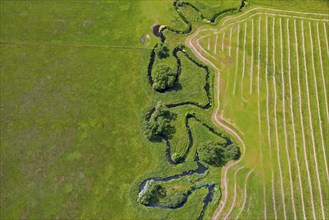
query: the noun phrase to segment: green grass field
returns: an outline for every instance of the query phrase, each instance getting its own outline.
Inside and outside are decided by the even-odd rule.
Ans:
[[[158,41],[153,35],[149,46],[142,46],[139,41],[140,37],[145,34],[151,35],[151,24],[156,23],[170,23],[174,16],[158,16],[164,14],[174,15],[171,2],[81,2],[69,2],[1,1],[1,219],[36,218],[40,219],[61,218],[136,218],[130,199],[131,185],[137,177],[145,174],[159,163],[141,132],[140,125],[148,105],[154,95],[146,83],[147,78],[144,72],[147,66],[145,62],[154,43]],[[130,15],[120,20],[126,14]],[[118,46],[127,48],[114,48]]]
[[[220,69],[220,99],[219,114],[239,133],[246,145],[246,153],[241,163],[235,166],[228,174],[229,183],[228,188],[229,194],[226,205],[221,212],[221,217],[260,218],[316,218],[323,219],[328,217],[328,188],[329,184],[328,173],[328,146],[329,140],[327,135],[329,126],[328,109],[328,92],[329,82],[328,73],[328,31],[329,5],[325,2],[318,1],[303,5],[311,10],[296,6],[297,11],[304,9],[305,13],[277,11],[262,9],[255,10],[256,5],[245,10],[246,15],[234,18],[225,22],[220,22],[216,31],[210,30],[201,32],[192,39],[201,54]],[[243,173],[246,168],[255,169],[252,178],[247,179],[247,172]],[[312,9],[323,7],[317,12],[325,15],[308,14]],[[280,9],[280,3],[271,5]],[[239,207],[244,207],[243,211],[239,214]],[[243,193],[246,186],[246,199]]]
[[[1,152],[0,173],[1,196],[0,219],[197,219],[208,191],[202,188],[192,193],[182,208],[171,210],[143,206],[137,202],[139,184],[147,178],[172,176],[197,167],[194,159],[198,146],[207,141],[224,141],[193,119],[189,120],[194,143],[184,163],[174,166],[167,163],[165,143],[151,143],[143,136],[142,125],[146,114],[159,100],[168,105],[188,101],[204,106],[209,102],[205,88],[207,72],[194,64],[192,60],[202,64],[189,48],[184,49],[191,59],[181,52],[177,54],[182,66],[179,82],[180,89],[164,93],[155,92],[149,83],[147,73],[151,50],[160,40],[152,35],[152,24],[164,24],[175,30],[185,30],[187,26],[174,8],[172,1],[0,1],[1,25],[0,29],[1,109]],[[267,218],[317,218],[328,217],[328,178],[325,168],[325,161],[328,157],[328,140],[329,124],[326,105],[329,87],[328,71],[328,37],[329,23],[314,15],[306,15],[302,18],[289,18],[294,13],[273,12],[283,17],[260,14],[250,19],[246,16],[233,18],[232,41],[228,29],[219,33],[216,41],[213,31],[204,32],[210,36],[199,41],[200,45],[214,57],[207,57],[216,65],[221,62],[226,66],[221,73],[220,96],[220,111],[226,120],[242,138],[247,148],[242,161],[228,171],[228,197],[219,217],[264,218],[264,203]],[[216,70],[209,66],[209,82],[210,106],[207,110],[189,104],[170,109],[178,116],[174,123],[176,131],[171,141],[173,153],[182,154],[186,149],[188,142],[185,119],[187,113],[193,113],[204,123],[214,128],[218,132],[225,133],[223,127],[217,127],[212,121],[213,106],[217,107],[216,92]],[[286,2],[250,0],[251,6],[235,16],[257,6],[263,6],[308,12],[327,13],[329,6],[327,1],[297,1]],[[210,167],[200,183],[217,183],[213,199],[205,210],[203,219],[209,219],[224,200],[221,168]],[[205,17],[209,18],[221,11],[239,7],[241,0],[219,1],[182,0],[198,8]],[[224,28],[232,23],[206,24],[192,7],[185,5],[178,8],[193,25],[190,35],[200,28]],[[165,183],[170,187],[169,194],[191,187],[191,179],[198,178],[198,174]],[[166,42],[171,50],[184,43],[190,34],[180,34],[165,30]],[[258,35],[260,40],[260,89],[257,93],[257,79]],[[166,62],[176,69],[176,60],[171,56]],[[147,34],[151,37],[143,46],[139,39]],[[291,86],[289,82],[288,68],[291,75]],[[303,39],[306,57],[304,62]],[[294,24],[296,19],[296,34],[295,39]],[[296,53],[296,40],[299,46]],[[260,18],[262,23],[258,32]]]
[[[16,219],[93,218],[117,219],[174,218],[192,219],[199,215],[206,190],[202,189],[192,194],[183,208],[175,210],[165,210],[145,207],[137,203],[137,186],[143,179],[153,175],[171,175],[195,168],[195,163],[190,161],[174,168],[166,162],[164,144],[149,143],[142,134],[141,125],[147,111],[159,100],[168,103],[192,101],[207,105],[208,100],[204,90],[205,74],[203,69],[195,69],[193,64],[181,53],[178,54],[183,66],[180,82],[182,89],[167,96],[154,92],[147,81],[147,67],[151,50],[158,41],[152,34],[151,25],[156,24],[167,24],[176,29],[184,29],[185,25],[174,9],[171,1],[150,1],[128,2],[117,1],[99,2],[69,2],[1,1],[1,219]],[[183,116],[186,112],[194,112],[207,123],[211,124],[210,116],[211,110],[201,112],[198,108],[189,106],[174,110]],[[218,195],[205,214],[208,219],[217,206]],[[146,34],[150,34],[150,41],[141,46],[140,38]],[[211,170],[210,178],[219,181],[218,169]],[[207,139],[208,133],[201,128],[197,128],[200,138]],[[184,135],[185,129],[182,124],[177,126],[177,133]],[[187,144],[183,142],[177,151],[181,150]],[[190,160],[195,152],[195,147],[189,156]],[[180,42],[183,37],[178,37],[174,43]]]

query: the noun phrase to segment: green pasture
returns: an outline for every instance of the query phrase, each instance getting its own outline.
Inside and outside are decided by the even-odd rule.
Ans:
[[[145,140],[140,129],[143,118],[153,94],[147,83],[146,71],[150,49],[158,40],[151,34],[151,26],[155,23],[167,24],[175,19],[178,29],[180,24],[172,8],[171,2],[156,1],[126,2],[101,1],[97,2],[36,1],[1,1],[1,218],[6,219],[31,218],[45,219],[54,218],[135,218],[136,214],[131,206],[138,204],[130,199],[132,183],[140,176],[150,172],[159,162],[149,143]],[[151,35],[151,42],[143,47],[139,41],[141,36],[146,34]],[[109,46],[124,47],[130,48],[109,48]],[[146,218],[145,212],[139,218]],[[158,210],[159,216],[164,216]]]
[[[180,218],[191,219],[199,215],[207,189],[199,189],[191,195],[184,207],[173,211],[145,207],[137,203],[138,184],[147,177],[172,175],[196,168],[196,164],[192,162],[196,147],[191,151],[188,161],[174,168],[168,164],[165,155],[165,147],[163,143],[149,143],[142,134],[141,125],[147,111],[160,99],[165,103],[191,101],[203,104],[207,101],[203,87],[205,82],[205,74],[203,69],[195,68],[183,54],[179,53],[183,68],[180,81],[182,89],[167,96],[154,92],[148,82],[147,75],[147,67],[151,50],[160,40],[153,36],[151,26],[155,24],[167,24],[176,29],[184,29],[185,25],[173,8],[171,1],[90,1],[84,2],[52,1],[1,1],[1,219],[101,218],[112,219]],[[174,111],[183,116],[187,112],[196,112],[198,117],[210,124],[211,109],[204,112],[195,107],[183,107]],[[209,219],[217,204],[221,192],[217,188],[217,194],[207,211],[204,216]],[[220,169],[213,169],[207,178],[219,182]],[[150,34],[150,39],[144,46],[140,42],[140,37]],[[186,128],[177,126],[177,134],[186,132]],[[199,134],[206,140],[209,134],[204,131]]]
[[[184,163],[172,167],[167,161],[165,143],[150,143],[143,135],[141,126],[147,112],[159,101],[168,104],[190,101],[205,105],[208,101],[204,88],[206,71],[192,63],[181,51],[177,54],[183,64],[178,89],[167,93],[156,93],[148,82],[147,71],[151,51],[159,39],[154,36],[151,28],[153,24],[163,24],[177,30],[185,30],[186,26],[170,1],[0,1],[1,25],[0,29],[1,111],[1,198],[0,219],[74,219],[80,218],[97,219],[195,219],[200,213],[207,190],[203,188],[192,193],[183,207],[175,210],[166,210],[143,206],[137,202],[138,186],[144,179],[159,176],[165,177],[198,168],[193,160],[198,146],[208,140],[222,141],[192,118],[190,124],[195,143]],[[261,163],[259,141],[264,145],[265,174],[258,168],[250,175],[247,189],[250,195],[241,214],[242,218],[262,218],[262,180],[263,173],[266,180],[266,188],[270,189],[270,162],[266,136],[258,135],[257,112],[257,97],[255,92],[248,99],[248,104],[241,101],[240,95],[225,94],[225,84],[232,88],[232,80],[223,71],[222,80],[224,114],[240,128],[248,148],[244,161],[245,168],[238,173],[238,204],[242,204],[243,184],[250,169]],[[212,127],[211,116],[213,108],[205,110],[189,105],[171,109],[176,115],[172,152],[184,153],[188,142],[185,124],[186,113],[194,113],[201,120]],[[327,1],[271,1],[249,0],[252,6],[284,7],[290,10],[309,11],[327,13],[329,6]],[[191,4],[200,9],[207,18],[222,10],[238,7],[241,1],[210,1],[190,0]],[[301,163],[307,217],[312,217],[310,195],[304,163],[300,127],[297,127],[298,156]],[[310,166],[317,216],[321,217],[312,147],[306,149]],[[193,24],[192,34],[199,26],[207,27],[193,8],[185,6],[179,9]],[[295,124],[299,119],[308,125],[307,103],[303,101],[303,119],[298,118],[297,81],[293,80]],[[170,50],[184,43],[187,36],[164,30]],[[209,219],[220,202],[221,190],[217,187],[213,200],[205,211],[204,219]],[[210,167],[204,182],[220,184],[221,169]],[[260,96],[262,100],[262,127],[266,130],[264,77]],[[217,104],[213,97],[214,71],[210,68],[209,82],[212,106]],[[284,144],[283,122],[278,120],[280,146]],[[328,201],[324,170],[320,169],[320,180]],[[317,109],[314,90],[311,91],[311,110]],[[323,156],[319,147],[315,150],[319,158],[319,167],[323,167]],[[296,200],[300,198],[298,192],[297,176],[293,174]],[[285,196],[289,218],[291,214],[290,194]],[[167,184],[177,187],[188,185],[184,180]],[[306,100],[305,80],[302,76],[302,99]],[[166,62],[175,69],[177,61],[172,56]],[[305,36],[307,54],[311,53],[309,36]],[[325,49],[318,51],[316,46],[314,54],[321,53],[324,61],[327,55]],[[320,123],[314,112],[314,129],[318,129]],[[284,188],[289,188],[287,171],[283,173],[285,182]],[[321,101],[321,118],[325,117],[325,107]],[[150,36],[144,45],[140,44],[141,37]],[[314,88],[313,75],[309,75],[310,88]],[[273,201],[268,193],[266,204],[270,207]],[[201,62],[186,48],[186,52],[197,62]],[[235,62],[226,71],[234,74]],[[324,134],[328,133],[328,123],[323,122]],[[285,170],[287,156],[281,153]],[[296,161],[292,159],[292,170],[297,170]],[[246,57],[250,59],[250,48],[248,44]],[[265,51],[265,42],[263,37],[260,45]],[[244,84],[249,85],[247,70]],[[320,147],[319,136],[316,132],[316,143]],[[299,210],[304,208],[297,202],[295,207]],[[276,192],[279,193],[279,183],[275,182]],[[307,66],[311,69],[311,61],[307,57]],[[315,63],[317,69],[320,61],[316,56]],[[272,161],[277,161],[276,154],[272,153]],[[280,59],[278,46],[275,59]],[[310,127],[305,125],[305,132],[310,133]],[[319,92],[319,99],[323,100],[324,93]],[[278,176],[278,167],[274,166],[275,175]],[[317,42],[317,36],[313,35],[314,46]],[[233,215],[237,215],[240,211],[234,208]],[[261,68],[264,72],[264,53]],[[325,45],[325,40],[321,35],[321,44]],[[323,64],[328,71],[328,60]],[[268,216],[274,217],[269,207]],[[240,47],[244,41],[241,32]],[[290,62],[296,62],[293,54]],[[232,202],[233,198],[230,194],[228,202]],[[312,141],[307,137],[308,147]],[[294,65],[291,74],[296,74]],[[278,100],[278,109],[283,104]],[[266,31],[262,25],[262,36]],[[277,205],[281,201],[278,193]],[[234,178],[234,172],[227,178]],[[294,34],[290,28],[290,38]],[[298,51],[300,59],[303,51]],[[303,217],[298,210],[298,218]],[[315,32],[314,22],[311,30]],[[329,143],[326,135],[324,142]],[[308,26],[304,29],[308,34]],[[321,77],[316,75],[320,83]],[[329,205],[325,200],[325,208]],[[275,134],[271,133],[272,141]]]
[[[150,167],[156,163],[140,130],[142,111],[148,100],[139,97],[148,97],[147,89],[143,85],[145,77],[139,73],[140,61],[143,51],[128,51],[91,48],[69,48],[21,46],[2,46],[1,95],[1,130],[1,159],[2,163],[1,212],[2,218],[20,218],[25,215],[30,218],[79,218],[84,210],[88,210],[99,216],[111,216],[115,218],[122,216],[129,203],[129,189],[136,176],[140,175],[145,171],[144,167]],[[128,58],[132,64],[128,67],[116,57]],[[90,204],[97,192],[99,201],[95,207]],[[116,74],[120,71],[126,71],[127,74]],[[122,94],[125,94],[125,102],[122,101]],[[102,207],[105,203],[111,205]],[[132,77],[134,80],[127,83]],[[132,91],[131,88],[140,88]]]

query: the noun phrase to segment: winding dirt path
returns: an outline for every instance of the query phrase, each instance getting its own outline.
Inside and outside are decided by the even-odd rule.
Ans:
[[[222,179],[223,195],[221,203],[218,208],[215,212],[212,217],[212,220],[217,220],[222,212],[222,211],[226,204],[228,195],[227,178],[227,173],[230,169],[232,167],[238,164],[243,158],[245,154],[246,148],[246,146],[239,134],[229,127],[220,121],[218,114],[219,113],[220,103],[220,92],[219,88],[220,82],[220,72],[218,72],[217,77],[216,93],[217,97],[217,101],[218,105],[215,111],[213,112],[212,117],[212,121],[220,127],[222,128],[235,137],[240,143],[242,148],[241,149],[241,155],[239,160],[231,162],[231,163],[224,167]],[[197,55],[202,57],[201,53],[197,53]],[[193,45],[189,45],[192,46],[193,48]]]
[[[235,171],[234,176],[234,195],[231,207],[230,209],[224,218],[225,219],[229,218],[229,217],[231,214],[234,208],[236,200],[237,192],[236,181],[237,183],[236,178],[236,176],[238,172],[244,168],[246,167],[243,166],[239,168]]]
[[[250,175],[253,171],[254,170],[250,170],[246,177],[244,184],[244,199],[241,207],[238,214],[237,215],[235,219],[237,220],[239,219],[241,214],[244,209],[246,203],[247,195],[247,183]]]
[[[204,38],[209,37],[209,34],[208,35],[202,36],[198,38],[196,42],[199,48],[206,54],[210,57],[214,59],[216,59],[216,58],[204,49],[200,44],[200,40],[202,40]],[[210,44],[208,40],[208,50],[210,50]],[[209,39],[211,38],[207,38]]]
[[[202,55],[194,45],[192,42],[194,36],[198,35],[202,30],[199,30],[195,32],[196,33],[191,36],[193,37],[188,38],[185,43],[192,49],[197,57],[202,61],[208,64],[214,68],[215,68],[215,70],[219,72],[220,70],[217,66],[210,61],[204,57]],[[201,47],[200,44],[196,44],[199,46],[197,47]],[[199,49],[203,50],[201,48]]]
[[[229,127],[231,127],[237,131],[242,138],[244,137],[244,133],[240,130],[236,124],[230,120],[229,120],[225,118],[224,117],[224,113],[222,109],[220,116],[219,114],[219,116],[222,122],[223,122],[227,124],[231,126]]]

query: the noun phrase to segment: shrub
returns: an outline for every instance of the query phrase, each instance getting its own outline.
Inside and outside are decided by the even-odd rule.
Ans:
[[[174,70],[168,66],[163,64],[157,64],[154,71],[153,78],[154,82],[152,86],[154,90],[159,91],[163,91],[169,88],[172,88],[174,85],[176,78],[176,74]]]
[[[155,52],[157,56],[161,59],[164,59],[169,57],[170,56],[168,47],[167,46],[165,43],[161,43],[155,48]]]
[[[185,202],[187,198],[185,195],[181,194],[177,194],[171,197],[166,200],[165,205],[166,206],[170,208],[176,208]]]
[[[241,154],[240,149],[234,144],[232,144],[228,146],[225,149],[224,154],[223,152],[224,158],[228,158],[226,160],[228,159],[229,160],[237,160],[239,159]]]
[[[178,153],[174,153],[173,155],[172,153],[171,159],[176,163],[178,163],[182,161],[183,160],[183,156],[179,155]]]
[[[198,155],[201,161],[213,166],[219,166],[223,164],[223,159],[221,155],[223,150],[215,143],[211,142],[208,142],[208,143],[201,145],[198,149]]]
[[[234,144],[232,144],[226,147],[214,142],[207,142],[199,147],[197,151],[200,160],[212,166],[216,166],[216,167],[220,166],[224,166],[228,161],[233,160],[237,160],[240,156],[240,151],[238,147]]]
[[[143,190],[139,193],[138,202],[145,205],[156,204],[159,200],[159,198],[164,198],[166,195],[166,190],[163,186],[159,184],[155,184],[153,180],[147,182]]]
[[[165,106],[160,102],[159,101],[155,107],[155,110],[148,121],[147,119],[143,124],[143,132],[146,138],[150,140],[151,141],[158,141],[162,140],[163,137],[171,138],[172,135],[175,131],[175,127],[171,126],[171,121],[175,119],[176,115],[175,115],[169,111],[167,107]]]

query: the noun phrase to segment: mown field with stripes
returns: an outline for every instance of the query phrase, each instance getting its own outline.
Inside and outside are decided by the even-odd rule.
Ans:
[[[218,73],[217,80],[218,110],[214,115],[215,121],[230,127],[246,148],[243,157],[238,163],[228,166],[227,172],[223,171],[222,178],[223,198],[213,218],[265,218],[288,219],[329,219],[329,173],[328,169],[329,145],[329,109],[328,105],[329,87],[329,14],[321,14],[252,7],[238,15],[225,18],[215,27],[204,27],[195,32],[186,42],[196,55],[203,61],[216,69]]]

